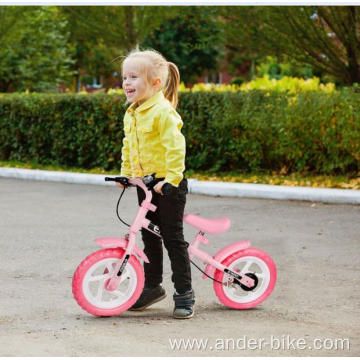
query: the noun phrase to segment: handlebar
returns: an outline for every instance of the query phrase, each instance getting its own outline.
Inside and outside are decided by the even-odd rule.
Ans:
[[[136,179],[135,183],[131,182],[133,180],[126,177],[105,177],[105,181],[112,181],[117,182],[121,184],[126,187],[133,186],[137,186],[136,181],[141,180],[148,190],[152,190],[157,183],[164,180],[164,178],[156,178],[156,173],[152,173],[154,174],[148,175],[140,179]],[[162,191],[163,195],[169,195],[171,192],[173,186],[169,183],[165,183],[162,188]]]
[[[129,184],[129,179],[125,177],[113,177],[115,178],[109,177],[105,177],[105,181],[110,181],[117,182],[125,186],[131,186],[130,182]]]

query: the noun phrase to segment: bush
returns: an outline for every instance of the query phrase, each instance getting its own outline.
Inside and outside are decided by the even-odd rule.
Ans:
[[[241,77],[235,77],[231,80],[230,84],[232,85],[236,85],[239,86],[243,84],[245,81],[245,79]]]
[[[242,169],[248,171],[271,170],[285,172],[312,172],[321,174],[358,172],[360,168],[360,94],[351,88],[339,92],[311,91],[289,94],[285,92],[257,90],[241,91],[188,91],[180,93],[178,110],[184,121],[183,131],[187,142],[186,169],[216,171],[234,169]],[[0,161],[35,161],[41,164],[56,164],[68,167],[120,169],[123,132],[122,121],[126,107],[124,94],[60,95],[28,94],[0,95]]]
[[[269,75],[264,75],[266,76],[260,78],[256,78],[253,80],[242,85],[239,90],[245,91],[258,90],[265,90],[283,92],[287,92],[291,94],[297,94],[303,92],[312,92],[317,91],[330,93],[335,91],[335,84],[333,83],[322,84],[319,78],[315,77],[306,80],[301,78],[291,77],[285,76],[278,80],[274,78],[270,78]]]
[[[32,160],[44,164],[54,164],[81,167],[87,169],[95,167],[101,167],[108,169],[117,167],[120,162],[123,132],[122,131],[122,119],[125,109],[123,96],[97,94],[99,95],[52,95],[31,94],[27,95],[8,95],[0,98],[0,152],[2,160],[30,161]]]

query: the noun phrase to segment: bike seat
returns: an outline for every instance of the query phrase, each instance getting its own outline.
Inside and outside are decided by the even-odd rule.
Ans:
[[[213,219],[208,219],[198,216],[191,214],[184,214],[183,220],[190,225],[196,228],[205,233],[214,235],[222,233],[226,231],[230,228],[230,223],[231,225],[230,219],[225,217]]]

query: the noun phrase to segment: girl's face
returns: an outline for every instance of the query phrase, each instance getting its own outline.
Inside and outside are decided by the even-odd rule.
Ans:
[[[146,75],[141,69],[140,64],[141,59],[131,59],[131,61],[124,61],[123,66],[123,88],[125,92],[128,101],[132,103],[136,102],[140,105],[152,96],[156,91],[154,87],[149,84],[147,80]]]

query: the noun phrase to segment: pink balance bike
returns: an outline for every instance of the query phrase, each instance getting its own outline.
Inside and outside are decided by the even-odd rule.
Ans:
[[[117,204],[117,215],[122,222],[130,227],[130,232],[120,238],[111,237],[95,239],[95,242],[103,248],[89,255],[80,264],[73,275],[72,288],[74,297],[80,306],[87,312],[96,316],[110,316],[117,315],[129,309],[137,300],[142,292],[144,284],[144,272],[140,260],[150,262],[142,250],[136,246],[136,234],[143,228],[161,237],[160,230],[158,226],[150,222],[146,217],[147,211],[156,211],[156,206],[151,203],[152,195],[151,190],[160,179],[156,179],[155,174],[140,178],[105,178],[106,181],[115,181],[121,183],[126,187],[135,186],[141,187],[147,196],[140,206],[131,226],[122,221],[118,213],[118,207],[125,188],[122,193]],[[194,242],[188,246],[190,260],[203,274],[203,278],[212,278],[214,290],[220,302],[231,308],[238,309],[247,309],[255,307],[261,303],[270,295],[274,288],[276,280],[276,267],[271,257],[262,250],[250,247],[250,242],[246,240],[233,243],[222,249],[213,256],[211,256],[199,248],[200,244],[208,244],[209,240],[205,237],[205,233],[215,235],[228,231],[231,221],[227,218],[207,219],[187,213],[184,217],[185,222],[199,230]],[[197,258],[206,264],[205,272],[201,270],[191,259]],[[162,189],[164,196],[171,190],[171,184],[165,184]]]

